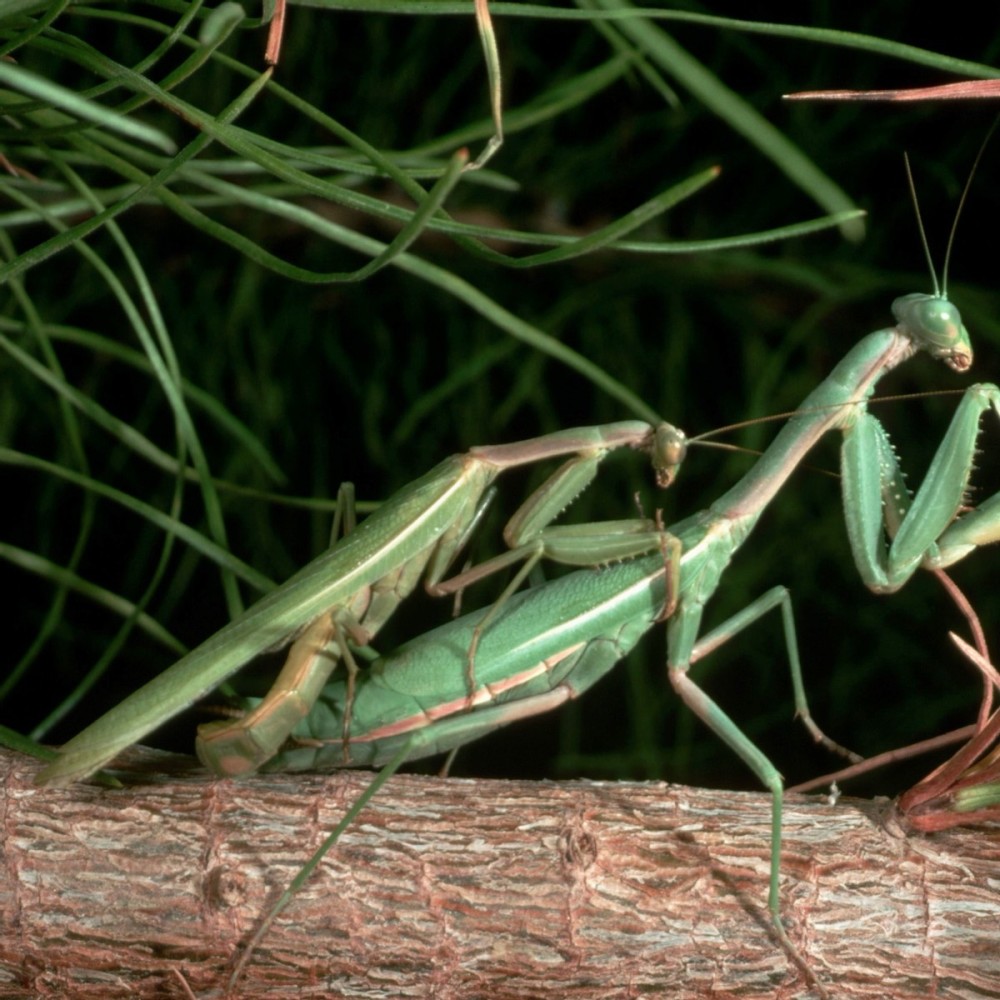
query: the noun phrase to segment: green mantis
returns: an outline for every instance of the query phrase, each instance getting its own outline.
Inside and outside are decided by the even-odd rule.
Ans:
[[[944,567],[964,557],[977,546],[1000,539],[1000,497],[958,517],[969,480],[981,414],[992,407],[1000,416],[1000,388],[978,384],[967,390],[920,489],[911,499],[886,433],[865,406],[881,376],[921,350],[962,372],[971,367],[972,351],[957,309],[941,295],[910,295],[893,303],[897,325],[864,338],[807,398],[748,474],[709,508],[666,529],[640,521],[654,553],[602,570],[583,570],[512,598],[482,636],[475,659],[475,690],[469,694],[465,663],[485,613],[469,615],[409,642],[370,668],[349,699],[344,680],[334,681],[296,733],[297,747],[279,756],[273,765],[295,769],[372,766],[384,768],[271,912],[258,936],[368,799],[403,762],[458,747],[505,723],[550,709],[583,693],[614,666],[657,621],[668,619],[668,677],[682,699],[755,773],[773,797],[771,867],[768,901],[776,932],[791,955],[804,966],[778,915],[783,784],[779,773],[724,710],[689,677],[690,667],[772,609],[781,609],[798,710],[815,733],[806,708],[789,594],[783,587],[773,588],[706,636],[699,635],[704,605],[716,591],[726,567],[785,481],[819,437],[832,428],[842,430],[842,485],[846,524],[854,559],[864,582],[878,593],[899,589],[920,566]],[[327,655],[329,635],[319,630],[310,637],[317,661]],[[349,741],[342,737],[346,707],[351,710]]]
[[[270,696],[248,719],[207,725],[199,754],[218,774],[235,775],[256,769],[278,750],[336,665],[348,639],[366,645],[424,575],[428,591],[436,593],[447,569],[477,524],[491,484],[502,470],[560,456],[573,455],[522,507],[508,525],[507,538],[516,547],[527,542],[589,483],[607,452],[628,446],[650,452],[658,482],[666,487],[673,477],[674,457],[662,451],[657,429],[638,420],[561,432],[515,444],[481,447],[449,458],[399,492],[346,537],[244,613],[72,739],[39,779],[46,783],[65,784],[86,776],[181,710],[208,694],[257,654],[292,643],[287,663]],[[309,630],[320,618],[327,620],[334,636],[330,654],[319,663],[301,650],[310,643]],[[549,550],[550,557],[577,564],[593,561],[585,555]],[[637,554],[641,547],[620,554]]]

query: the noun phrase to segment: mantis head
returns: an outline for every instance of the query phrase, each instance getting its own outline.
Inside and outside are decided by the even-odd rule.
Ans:
[[[925,350],[933,357],[943,361],[956,372],[965,372],[971,367],[973,356],[970,340],[958,310],[947,298],[948,270],[958,222],[965,204],[973,179],[988,142],[997,126],[996,121],[981,145],[963,189],[949,234],[941,280],[939,285],[922,221],[915,187],[908,157],[904,154],[906,173],[922,244],[928,265],[934,290],[933,294],[914,293],[897,298],[892,305],[892,312],[897,321],[897,329],[909,337],[917,350]]]
[[[686,455],[688,445],[686,436],[683,431],[667,423],[662,423],[654,429],[651,447],[651,458],[657,483],[660,488],[667,488],[672,484]]]
[[[970,339],[957,308],[944,296],[938,294],[914,293],[899,297],[892,303],[892,311],[897,323],[897,327],[911,339],[917,349],[927,351],[933,357],[943,361],[956,372],[965,372],[971,367],[973,356]]]

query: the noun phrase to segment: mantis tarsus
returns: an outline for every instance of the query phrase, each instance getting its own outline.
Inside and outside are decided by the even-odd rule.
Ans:
[[[864,582],[876,592],[894,592],[921,566],[942,567],[961,559],[978,545],[1000,539],[1000,494],[959,517],[972,466],[980,415],[991,407],[1000,414],[1000,388],[979,384],[968,389],[920,489],[911,500],[886,433],[866,405],[879,378],[922,349],[961,373],[971,367],[972,351],[957,309],[941,295],[910,295],[893,303],[897,326],[866,336],[807,398],[748,474],[709,508],[660,532],[647,523],[651,536],[680,548],[679,565],[658,552],[600,571],[580,571],[512,598],[483,636],[475,662],[476,689],[470,710],[464,663],[484,613],[464,617],[402,646],[364,674],[353,701],[349,744],[340,737],[347,692],[343,681],[334,682],[301,731],[301,747],[280,759],[288,767],[385,766],[271,912],[253,943],[385,779],[407,760],[459,746],[507,722],[547,710],[582,693],[608,671],[668,610],[668,676],[684,703],[745,761],[774,797],[769,904],[776,932],[789,953],[807,969],[778,915],[783,783],[779,772],[720,707],[689,678],[690,667],[768,611],[781,607],[798,709],[806,715],[789,595],[782,587],[774,588],[707,635],[699,638],[703,607],[717,588],[726,566],[793,470],[820,436],[835,427],[843,431],[842,482],[845,516],[854,559]],[[313,634],[313,657],[323,659],[327,635]]]
[[[235,775],[255,769],[277,752],[335,666],[347,636],[362,644],[370,640],[423,576],[428,590],[435,593],[451,562],[478,522],[490,486],[502,470],[566,455],[573,456],[543,484],[512,518],[505,533],[511,546],[523,546],[584,489],[609,451],[626,447],[649,451],[659,484],[670,484],[675,457],[662,449],[672,446],[653,426],[636,420],[565,431],[514,444],[479,447],[449,458],[401,490],[352,532],[274,591],[73,738],[39,778],[44,783],[65,784],[87,776],[175,714],[208,694],[256,655],[292,643],[287,663],[268,700],[248,718],[204,726],[198,755],[219,774]],[[327,623],[338,638],[321,664],[303,655],[317,624]],[[593,557],[573,551],[555,551],[549,546],[549,556],[576,565],[593,563]],[[618,552],[619,557],[646,551],[640,547]]]

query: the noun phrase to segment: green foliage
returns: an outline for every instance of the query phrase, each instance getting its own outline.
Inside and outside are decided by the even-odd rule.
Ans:
[[[460,173],[459,147],[477,154],[491,133],[483,60],[469,3],[348,2],[290,8],[282,57],[272,81],[263,72],[264,29],[236,6],[158,0],[145,4],[0,4],[0,147],[10,169],[0,177],[0,441],[6,514],[0,551],[9,604],[2,722],[54,742],[70,735],[324,547],[337,484],[352,479],[363,499],[383,498],[451,452],[583,424],[659,415],[692,433],[794,407],[859,336],[887,323],[893,297],[929,287],[900,163],[903,148],[913,157],[933,249],[940,256],[957,195],[993,112],[967,105],[786,105],[779,96],[792,90],[943,83],[946,72],[990,76],[995,32],[964,19],[950,39],[898,1],[835,14],[810,4],[807,28],[780,29],[673,11],[637,17],[621,0],[585,2],[570,10],[498,3],[493,9],[505,82],[506,145],[484,171]],[[831,735],[865,753],[924,737],[972,717],[979,684],[944,635],[962,622],[933,579],[917,579],[901,595],[877,599],[862,588],[847,554],[836,482],[802,470],[738,557],[710,617],[717,621],[778,581],[792,588],[814,712]],[[654,640],[581,706],[498,735],[458,760],[467,773],[661,777],[737,787],[750,779],[678,709],[665,681],[663,644]],[[703,665],[700,676],[793,781],[829,766],[794,725],[778,621],[761,625]],[[580,520],[630,516],[636,491],[669,522],[710,503],[752,460],[700,449],[667,495],[654,495],[640,462],[617,461],[566,516]],[[977,380],[1000,380],[1000,331],[985,289],[996,282],[994,262],[971,253],[999,218],[996,186],[979,182],[959,232],[950,289],[975,340]],[[949,398],[887,403],[880,410],[916,483],[955,404]],[[755,236],[849,207],[854,199],[870,212],[864,243],[856,220],[837,231],[764,242]],[[988,624],[997,618],[988,549],[954,573]],[[921,358],[885,384],[891,392],[959,388],[968,382]],[[399,616],[397,639],[449,610],[417,597]],[[496,521],[531,484],[514,478],[502,484]],[[759,449],[774,432],[767,424],[734,436]],[[993,462],[983,459],[981,496],[1000,487]],[[476,558],[496,549],[496,523],[485,527]],[[191,719],[177,728],[178,746],[191,747]],[[947,53],[919,53],[883,35]],[[834,468],[832,444],[814,462]]]

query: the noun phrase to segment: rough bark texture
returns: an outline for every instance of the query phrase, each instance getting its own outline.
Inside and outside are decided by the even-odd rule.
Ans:
[[[234,993],[241,997],[479,998],[738,997],[784,998],[818,996],[770,934],[766,908],[770,803],[765,795],[710,792],[661,784],[488,782],[399,776],[368,808],[269,932]],[[142,755],[122,791],[84,785],[60,790],[35,788],[36,762],[7,753],[1,757],[3,834],[0,885],[0,997],[184,997],[178,969],[197,998],[220,997],[233,961],[264,911],[371,776],[267,776],[240,783],[210,780],[183,758]],[[788,931],[833,997],[1000,997],[1000,830],[957,830],[931,837],[903,836],[888,804],[795,798],[786,807],[782,899]]]

